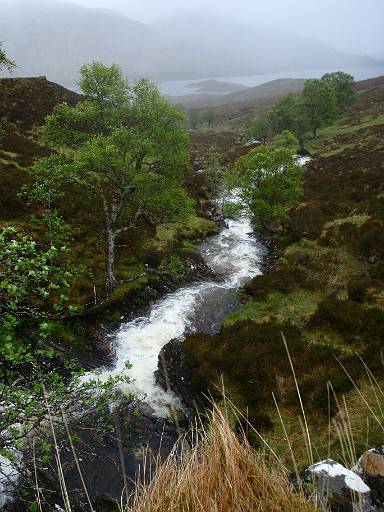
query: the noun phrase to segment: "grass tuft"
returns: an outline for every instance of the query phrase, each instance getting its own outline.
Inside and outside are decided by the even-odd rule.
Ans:
[[[288,481],[286,472],[280,465],[271,467],[266,465],[265,458],[254,451],[246,440],[245,435],[238,438],[230,428],[225,415],[215,408],[211,416],[210,426],[203,434],[202,440],[180,459],[176,449],[163,465],[158,466],[151,484],[144,486],[138,486],[131,505],[124,509],[124,512],[251,512],[257,511],[264,512],[311,512],[316,510],[313,504],[300,493],[294,493]]]

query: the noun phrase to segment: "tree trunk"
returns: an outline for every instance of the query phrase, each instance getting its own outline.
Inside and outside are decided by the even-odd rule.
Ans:
[[[111,227],[107,227],[107,237],[108,241],[107,256],[107,274],[108,284],[112,289],[116,285],[117,281],[114,273],[115,267],[115,234]]]
[[[105,219],[106,224],[107,244],[107,285],[112,288],[116,285],[117,281],[114,273],[115,267],[115,242],[117,234],[116,227],[117,218],[119,210],[118,200],[115,197],[112,201],[109,208],[106,198],[102,196],[104,205]]]
[[[317,127],[313,127],[313,139],[316,139],[317,137]]]

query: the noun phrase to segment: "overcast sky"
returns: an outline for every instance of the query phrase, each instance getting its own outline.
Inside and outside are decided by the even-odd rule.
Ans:
[[[384,0],[71,0],[76,3],[89,7],[100,7],[117,10],[133,18],[146,22],[150,22],[160,18],[189,13],[212,14],[220,14],[258,25],[270,25],[281,27],[293,32],[315,37],[347,51],[380,55],[384,55]],[[59,0],[47,0],[53,2]]]

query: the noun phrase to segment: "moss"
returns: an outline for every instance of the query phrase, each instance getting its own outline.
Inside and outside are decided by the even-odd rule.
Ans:
[[[155,249],[159,251],[165,251],[178,241],[182,240],[186,240],[190,242],[203,239],[206,235],[217,233],[219,228],[213,221],[197,216],[191,216],[186,223],[182,224],[178,223],[165,224],[157,227],[156,230],[155,240],[149,244]]]
[[[263,301],[250,300],[239,310],[229,315],[224,322],[224,326],[232,325],[239,321],[249,319],[257,323],[274,321],[281,325],[290,321],[293,325],[302,326],[306,323],[315,310],[322,297],[322,294],[311,292],[307,290],[298,290],[290,293],[285,293],[274,292],[267,295]]]
[[[354,215],[344,218],[340,219],[336,219],[325,224],[324,227],[322,235],[326,232],[331,228],[335,228],[339,227],[344,224],[347,223],[353,224],[355,226],[360,227],[371,217],[368,215]]]

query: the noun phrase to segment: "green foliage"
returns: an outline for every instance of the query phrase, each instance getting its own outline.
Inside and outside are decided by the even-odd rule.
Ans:
[[[162,224],[170,222],[185,222],[189,217],[194,208],[195,202],[189,195],[186,190],[179,185],[176,181],[171,178],[154,173],[148,172],[139,174],[133,178],[133,186],[137,186],[137,201],[138,207],[147,221],[154,225]]]
[[[354,81],[352,76],[342,72],[335,72],[324,75],[321,80],[307,80],[301,95],[286,94],[275,102],[270,111],[256,118],[247,129],[246,135],[247,139],[257,139],[264,143],[283,131],[287,130],[295,134],[299,142],[300,148],[304,149],[306,131],[312,130],[314,138],[316,137],[317,129],[336,119],[338,115],[354,102],[356,96],[353,89]]]
[[[313,137],[316,138],[318,128],[334,120],[337,116],[337,102],[335,90],[331,85],[324,80],[311,79],[306,81],[302,92],[301,99],[303,108],[313,133]]]
[[[337,105],[339,112],[343,112],[346,108],[350,106],[355,102],[356,98],[356,94],[354,90],[355,82],[353,76],[344,72],[338,71],[339,72],[328,73],[323,76],[321,80],[325,82],[331,86],[334,90],[336,95],[336,99]]]
[[[91,62],[93,63],[83,65],[80,70],[81,77],[79,83],[80,88],[82,92],[91,103],[96,103],[98,107],[98,112],[100,116],[101,126],[109,126],[105,121],[105,115],[110,116],[111,112],[117,112],[123,107],[127,105],[128,82],[123,78],[119,65],[113,64],[109,67],[100,62]]]
[[[272,127],[270,119],[266,114],[255,119],[249,126],[246,131],[245,140],[246,142],[252,140],[258,140],[263,143],[266,143],[270,138],[272,134]]]
[[[70,412],[76,403],[76,411],[81,407],[97,407],[111,398],[118,383],[130,381],[125,375],[103,382],[96,378],[83,382],[81,378],[84,372],[78,368],[76,363],[57,355],[50,347],[55,341],[57,331],[63,327],[63,319],[72,317],[77,310],[69,301],[69,288],[78,271],[66,262],[65,255],[69,252],[68,235],[59,233],[65,226],[60,219],[51,219],[55,226],[55,241],[61,244],[55,245],[48,239],[34,240],[28,235],[11,226],[0,229],[0,393],[1,397],[0,420],[0,445],[3,455],[11,454],[14,448],[22,450],[27,448],[26,437],[45,420],[48,414],[58,417],[67,407]],[[47,461],[50,456],[51,445],[46,442],[41,445],[42,460]]]
[[[192,130],[196,130],[201,123],[203,122],[203,118],[200,112],[192,110],[188,112],[188,120],[189,126]]]
[[[12,71],[16,66],[15,62],[7,58],[5,51],[2,48],[2,43],[0,43],[0,70],[3,68],[7,69],[8,71]]]
[[[41,340],[48,339],[52,333],[53,320],[75,312],[74,307],[68,304],[68,291],[71,281],[78,271],[63,261],[63,255],[70,250],[66,245],[56,246],[49,244],[39,244],[29,236],[10,226],[2,229],[0,233],[0,336],[1,340],[0,349],[0,379],[8,380],[13,377],[15,369],[29,352],[36,347]]]
[[[227,201],[229,202],[224,202],[222,209],[222,213],[225,219],[235,218],[238,215],[244,210],[243,205],[237,202],[233,202]]]
[[[272,107],[271,111],[269,112],[269,116],[273,132],[273,133],[277,134],[285,130],[294,131],[295,125],[294,127],[293,111],[296,102],[296,98],[291,94],[286,94],[276,101]]]
[[[184,127],[185,118],[183,113],[163,99],[155,85],[148,80],[142,79],[129,86],[117,65],[107,67],[98,61],[81,67],[80,86],[86,99],[73,107],[63,104],[56,107],[52,115],[47,117],[44,132],[46,141],[59,146],[69,145],[71,149],[66,155],[56,155],[40,159],[32,168],[35,184],[31,191],[31,198],[46,203],[60,197],[67,183],[100,201],[99,215],[104,216],[107,238],[107,268],[108,284],[113,285],[117,282],[114,274],[115,242],[121,233],[135,229],[142,218],[152,224],[182,220],[189,216],[193,209],[193,203],[181,185],[181,178],[188,165],[188,138]]]
[[[167,274],[174,278],[180,278],[187,277],[191,272],[191,267],[187,262],[176,255],[171,255],[162,259],[159,268],[158,267],[159,272]]]
[[[283,130],[282,132],[275,136],[272,142],[273,147],[278,148],[289,148],[295,151],[299,148],[299,140],[288,130]]]
[[[203,185],[206,190],[208,199],[216,198],[219,194],[223,186],[225,167],[223,163],[223,159],[221,155],[216,151],[214,147],[210,147],[206,155],[201,159],[199,163],[203,174],[204,181]]]
[[[234,188],[239,187],[241,191],[241,198],[250,209],[256,224],[263,225],[281,219],[287,210],[294,205],[301,196],[303,191],[302,178],[302,169],[297,163],[293,152],[286,148],[275,149],[268,147],[260,147],[252,150],[247,154],[239,158],[236,163],[233,174],[229,178],[230,186]]]

